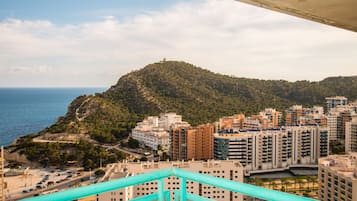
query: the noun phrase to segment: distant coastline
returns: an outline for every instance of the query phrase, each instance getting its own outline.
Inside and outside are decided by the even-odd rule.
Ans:
[[[66,113],[68,105],[78,96],[86,94],[92,94],[103,91],[107,88],[82,88],[74,87],[70,88],[60,87],[44,87],[40,88],[34,87],[0,87],[0,121],[2,122],[0,125],[0,146],[7,146],[13,144],[21,137],[32,133],[36,133],[49,126],[55,122],[58,117],[62,116]]]

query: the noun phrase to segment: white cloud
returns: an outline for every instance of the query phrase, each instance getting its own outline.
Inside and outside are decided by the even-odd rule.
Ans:
[[[357,75],[355,55],[357,47],[357,35],[352,32],[316,23],[255,7],[231,0],[222,1],[216,0],[207,0],[188,3],[180,3],[169,9],[137,15],[123,20],[119,20],[112,16],[99,16],[102,20],[98,22],[88,22],[80,24],[57,25],[45,20],[37,21],[10,19],[0,22],[0,76],[0,86],[21,86],[25,85],[42,86],[108,86],[115,83],[119,76],[165,57],[171,59],[184,60],[208,68],[213,71],[231,75],[271,79],[286,79],[293,80],[304,79],[317,80],[332,75]]]

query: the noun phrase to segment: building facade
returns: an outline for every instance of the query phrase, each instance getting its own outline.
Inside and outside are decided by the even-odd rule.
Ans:
[[[293,125],[297,125],[300,124],[300,118],[303,114],[303,109],[302,105],[294,105],[290,107],[290,108],[285,111],[285,124],[289,126]]]
[[[346,123],[351,122],[352,118],[357,116],[357,115],[353,108],[352,108],[348,106],[337,106],[329,111],[328,116],[327,114],[329,133],[330,131],[330,140],[333,141],[343,141],[345,140],[346,128]]]
[[[345,151],[346,153],[351,152],[357,152],[357,117],[354,117],[351,122],[347,122],[346,125],[346,132],[345,147]]]
[[[242,131],[234,133],[225,133],[215,134],[214,143],[214,156],[216,160],[238,160],[244,167],[246,176],[252,173],[267,172],[284,170],[293,167],[301,166],[312,167],[316,167],[318,162],[318,158],[327,156],[329,150],[328,143],[329,145],[328,133],[327,129],[314,125],[308,126],[292,126],[276,129],[272,129],[248,131]]]
[[[276,110],[277,109],[270,108],[266,108],[265,110],[260,112],[259,114],[262,116],[266,117],[269,120],[270,124],[268,127],[271,128],[277,128],[281,126],[282,126],[282,113]]]
[[[182,121],[182,116],[175,113],[161,113],[158,122],[158,127],[163,128],[165,130],[169,131],[171,126],[176,123],[181,123]]]
[[[199,173],[206,174],[243,183],[243,168],[238,161],[219,161],[209,160],[207,161],[188,161],[156,162],[134,163],[125,163],[111,164],[107,177],[117,178],[135,175],[167,168],[173,168],[171,167],[180,168]],[[96,197],[98,197],[97,201],[127,201],[133,198],[148,195],[157,192],[157,182],[153,181],[139,185],[101,194]],[[190,181],[187,181],[187,192],[215,200],[220,201],[225,201],[230,200],[239,201],[243,200],[243,195],[214,187]],[[164,188],[171,191],[171,201],[174,197],[174,190],[180,189],[180,182],[178,178],[174,177],[169,177],[164,180]]]
[[[328,125],[330,141],[335,141],[340,138],[341,134],[341,119],[338,112],[330,112],[327,117],[327,125]]]
[[[198,160],[202,160],[213,159],[213,150],[214,146],[213,145],[214,125],[210,124],[201,125],[196,127],[181,127],[173,128],[170,132],[170,154],[171,160],[189,160],[193,159]]]
[[[144,145],[149,147],[154,150],[156,150],[160,147],[164,151],[169,151],[170,146],[169,135],[169,131],[171,127],[184,126],[190,126],[187,122],[182,121],[181,115],[176,115],[176,113],[164,113],[159,115],[161,117],[154,116],[150,116],[145,119],[141,122],[137,123],[137,126],[132,130],[131,137],[137,140]]]
[[[319,200],[326,201],[357,201],[357,153],[351,153],[347,155],[331,155],[328,157],[320,159],[319,162],[318,178],[319,182],[319,190],[318,194],[319,196]]]
[[[235,114],[237,115],[230,116],[226,116],[219,119],[219,130],[231,130],[229,129],[235,130],[239,130],[243,128],[243,124],[245,117],[245,115],[243,114]]]
[[[158,150],[159,146],[163,149],[162,150],[168,151],[169,149],[170,144],[169,139],[169,133],[162,128],[154,127],[156,128],[151,128],[147,130],[137,127],[132,130],[132,138],[137,140],[147,146],[154,150]]]
[[[347,105],[348,99],[346,97],[342,96],[335,96],[333,97],[328,97],[324,98],[326,99],[326,107],[328,112],[332,109],[337,107],[339,105]]]

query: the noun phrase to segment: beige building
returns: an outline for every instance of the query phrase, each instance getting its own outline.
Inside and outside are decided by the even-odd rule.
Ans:
[[[328,201],[357,201],[357,153],[351,153],[346,155],[331,155],[325,158],[319,159],[319,170],[318,174],[319,184],[319,200]]]
[[[296,125],[300,124],[299,119],[300,121],[300,118],[303,114],[303,109],[302,105],[293,105],[285,111],[285,120],[286,125]]]
[[[264,116],[262,117],[267,117],[269,120],[270,125],[267,127],[272,128],[276,128],[280,126],[281,126],[282,120],[282,113],[276,110],[277,109],[269,108],[265,108],[265,110],[260,112],[259,115]]]
[[[255,129],[277,128],[281,124],[282,118],[282,113],[277,111],[276,109],[270,108],[266,108],[266,109],[260,112],[256,115],[254,115],[247,117],[243,114],[238,114],[231,116],[226,116],[219,119],[219,125],[218,130],[227,130],[238,131],[242,129],[246,130]]]
[[[287,169],[291,167],[316,167],[318,163],[318,158],[328,156],[328,132],[326,128],[322,128],[316,125],[312,125],[310,126],[290,126],[277,129],[273,129],[250,131],[242,131],[234,133],[223,133],[215,134],[214,141],[214,158],[217,160],[238,160],[244,167],[246,176],[253,173],[279,171]]]
[[[350,122],[346,122],[346,129],[345,148],[345,152],[357,152],[357,117],[353,117],[352,121]]]
[[[227,130],[231,129],[235,130],[239,130],[243,128],[243,124],[245,117],[245,115],[243,114],[235,114],[237,115],[230,116],[226,116],[219,119],[219,130]]]
[[[135,175],[155,171],[162,169],[175,167],[199,173],[206,174],[239,182],[243,182],[243,168],[238,161],[218,161],[211,160],[207,161],[198,161],[156,162],[134,163],[119,163],[110,165],[110,169],[105,176],[106,180],[110,180],[123,177]],[[153,181],[139,185],[97,195],[98,201],[126,201],[136,197],[139,197],[151,194],[157,192],[157,182]],[[243,200],[243,194],[233,193],[229,191],[191,181],[187,181],[187,192],[220,201],[225,201],[230,200],[239,201]],[[171,201],[174,197],[174,190],[180,189],[180,182],[178,178],[174,177],[165,178],[165,190],[171,190]]]

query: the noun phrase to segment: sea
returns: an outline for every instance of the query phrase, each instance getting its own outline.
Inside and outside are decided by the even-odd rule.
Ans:
[[[87,95],[99,92],[103,92],[106,88],[0,88],[0,146],[5,146],[10,144],[17,138],[24,135],[32,133],[36,133],[51,125],[56,121],[58,117],[65,115],[68,106],[71,102],[74,99],[78,96],[86,94]]]

